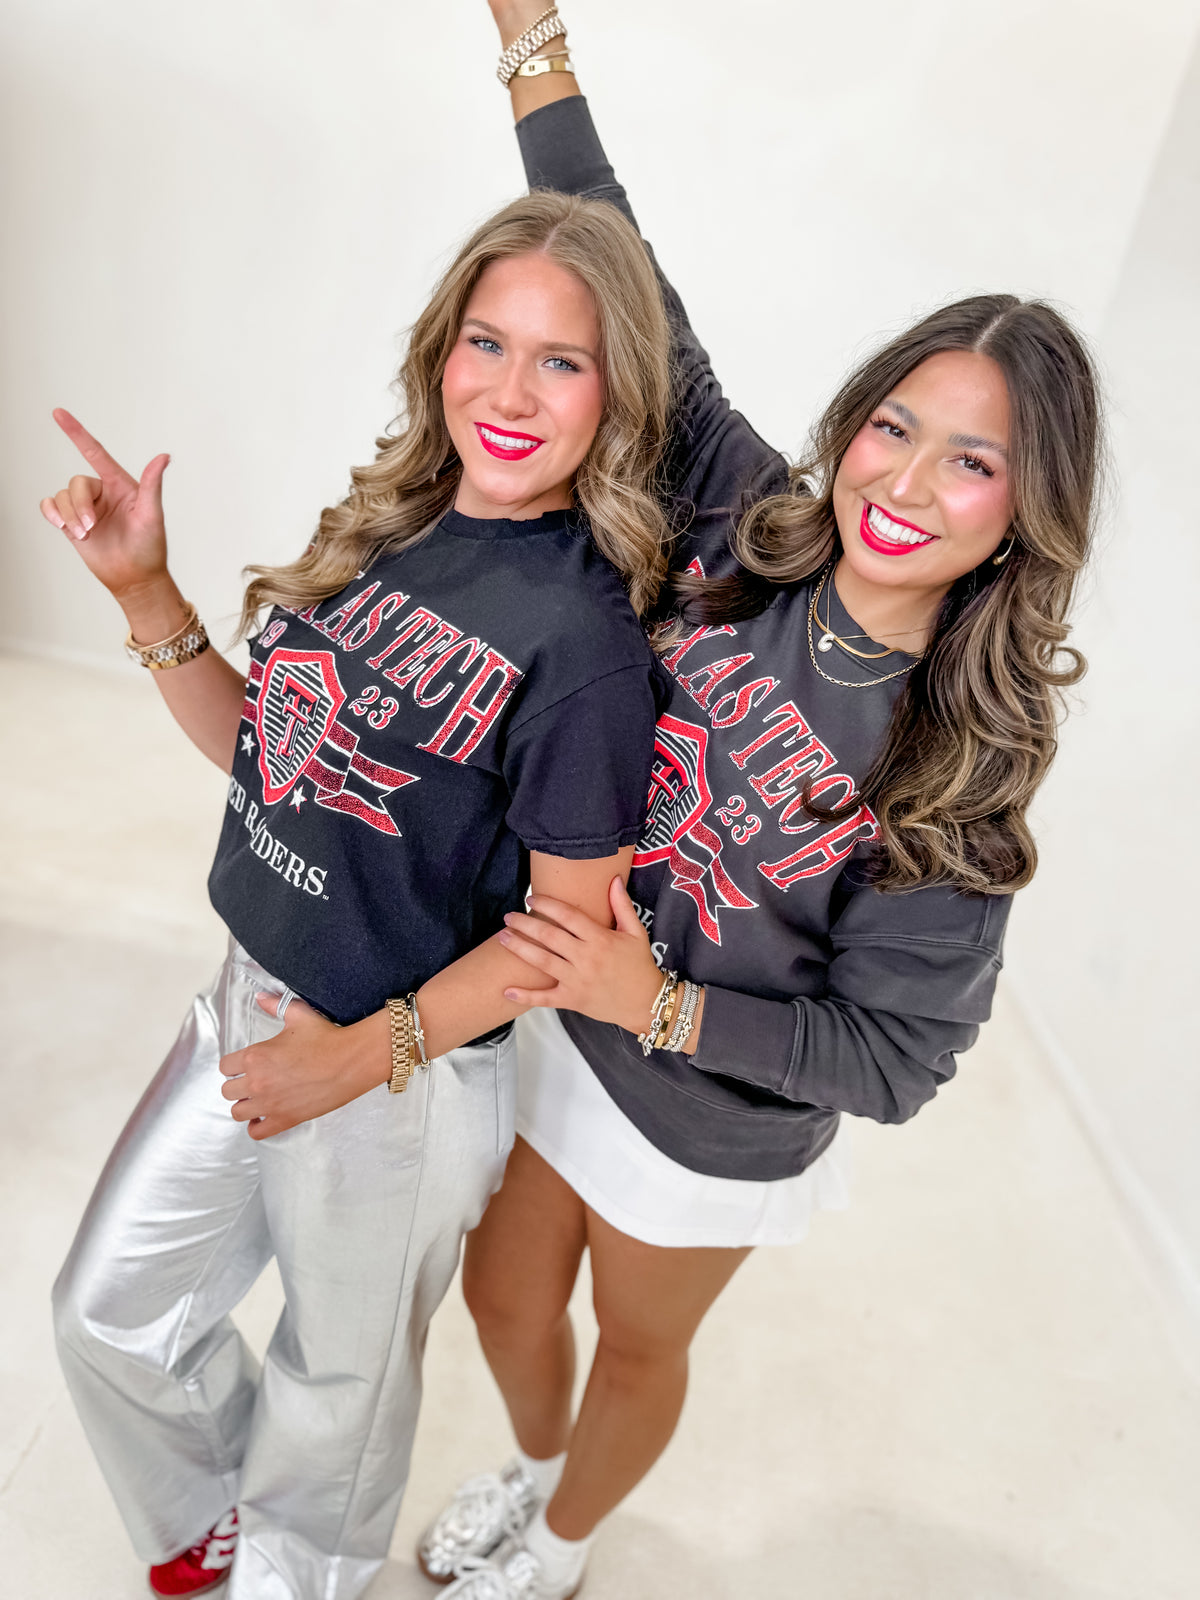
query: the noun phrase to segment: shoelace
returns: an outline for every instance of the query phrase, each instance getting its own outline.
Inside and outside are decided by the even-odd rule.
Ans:
[[[488,1558],[464,1557],[456,1566],[456,1573],[460,1578],[469,1576],[475,1579],[470,1586],[470,1600],[517,1600],[502,1570]]]
[[[470,1600],[537,1600],[541,1592],[542,1564],[532,1552],[522,1546],[508,1556],[501,1567],[494,1559],[476,1558],[464,1558],[459,1567],[460,1575],[475,1574],[480,1581],[473,1583],[469,1591]]]
[[[507,1534],[514,1534],[522,1530],[524,1518],[506,1484],[494,1473],[483,1473],[464,1481],[457,1494],[447,1521],[451,1527],[465,1520],[469,1526],[476,1528],[490,1516],[498,1498],[502,1504],[501,1518],[503,1531]]]
[[[539,1581],[542,1575],[542,1564],[528,1549],[521,1547],[505,1562],[504,1576],[514,1597],[521,1597],[521,1600],[534,1600],[539,1588]]]

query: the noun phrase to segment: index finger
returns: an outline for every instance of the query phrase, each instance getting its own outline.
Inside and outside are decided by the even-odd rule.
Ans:
[[[52,412],[53,419],[85,458],[96,470],[102,480],[119,480],[125,483],[133,483],[133,479],[88,431],[66,409],[58,408]]]
[[[528,899],[528,910],[537,917],[555,924],[579,939],[585,939],[595,931],[605,931],[601,924],[577,907],[547,895],[533,894]]]

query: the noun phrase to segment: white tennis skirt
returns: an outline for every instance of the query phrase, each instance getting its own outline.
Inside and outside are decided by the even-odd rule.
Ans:
[[[518,1072],[517,1131],[593,1210],[619,1231],[651,1245],[667,1247],[737,1247],[792,1244],[805,1236],[814,1210],[844,1209],[848,1203],[849,1160],[844,1120],[830,1146],[801,1175],[762,1182],[705,1176],[673,1161],[648,1140],[613,1101],[566,1032],[555,1010],[536,1007],[517,1020]]]

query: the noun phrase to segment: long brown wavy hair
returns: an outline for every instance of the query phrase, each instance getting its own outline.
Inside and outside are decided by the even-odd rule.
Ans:
[[[936,311],[888,343],[849,377],[816,424],[805,458],[792,470],[789,491],[758,501],[741,519],[732,542],[743,571],[717,582],[678,581],[689,619],[734,621],[762,610],[780,585],[803,583],[842,552],[833,507],[833,483],[846,449],[892,390],[927,358],[947,350],[983,353],[996,362],[1005,376],[1011,408],[1010,468],[1014,503],[1011,552],[998,568],[990,557],[955,583],[943,601],[926,650],[895,704],[885,743],[856,797],[828,812],[806,797],[811,815],[832,821],[867,801],[878,819],[882,836],[870,867],[876,887],[897,892],[940,881],[982,894],[1011,892],[1031,881],[1038,859],[1026,812],[1055,755],[1063,689],[1081,679],[1087,664],[1066,642],[1069,607],[1093,537],[1103,448],[1099,393],[1094,365],[1081,338],[1052,306],[1003,294],[967,298]]]
[[[605,405],[596,435],[574,478],[575,500],[588,517],[594,542],[624,577],[634,609],[641,615],[652,603],[664,576],[669,529],[655,491],[667,432],[671,390],[669,331],[653,269],[638,234],[617,210],[606,203],[541,190],[518,199],[483,223],[457,254],[413,328],[396,384],[403,402],[398,431],[378,438],[374,462],[351,470],[351,490],[342,502],[323,511],[312,543],[298,560],[279,566],[249,566],[240,632],[249,632],[262,609],[275,604],[298,609],[334,595],[376,557],[408,547],[454,503],[462,468],[445,423],[440,387],[446,362],[459,336],[467,304],[482,273],[493,261],[541,252],[572,273],[590,290],[598,318]]]

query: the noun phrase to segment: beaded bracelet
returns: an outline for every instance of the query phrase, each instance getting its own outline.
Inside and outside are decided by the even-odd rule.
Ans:
[[[701,987],[684,978],[680,986],[683,992],[676,1019],[669,1036],[662,1048],[668,1051],[678,1052],[682,1050],[691,1034],[701,991]]]

